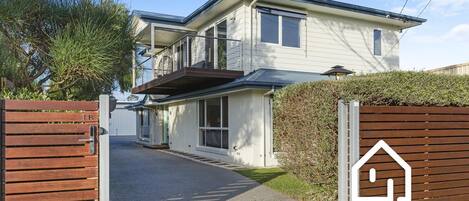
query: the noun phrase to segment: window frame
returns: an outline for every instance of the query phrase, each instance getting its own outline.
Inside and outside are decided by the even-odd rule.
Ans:
[[[281,43],[282,47],[293,48],[300,48],[302,47],[301,43],[302,35],[301,37],[302,30],[301,26],[302,24],[302,20],[303,19],[299,18],[284,16],[280,16],[281,21],[280,25],[281,23],[280,31],[278,32],[281,32]],[[284,27],[284,17],[293,19],[297,19],[298,21],[298,46],[286,46],[284,43],[283,37]]]
[[[374,30],[373,28],[372,38],[373,50],[373,54],[374,56],[381,57],[382,55],[383,41],[382,39],[383,33],[382,29],[376,28]],[[378,52],[376,50],[376,41],[375,37],[377,32],[379,32],[379,54],[377,54]]]
[[[201,35],[205,36],[206,31],[207,31],[212,28],[214,29],[214,38],[218,38],[218,25],[226,21],[226,39],[230,38],[229,37],[229,23],[228,16],[225,16],[208,25],[206,25],[208,26],[199,33],[204,33]],[[214,69],[220,69],[220,67],[218,65],[218,40],[216,39],[214,39],[214,56],[213,54]],[[227,53],[228,51],[228,43],[227,45]],[[227,62],[228,60],[228,55],[227,57]]]
[[[303,33],[303,28],[302,28],[306,19],[306,18],[293,17],[289,16],[285,16],[286,17],[299,19],[299,25],[298,29],[299,35],[298,33],[299,41],[299,47],[297,47],[287,46],[283,45],[283,18],[284,16],[277,14],[269,13],[264,13],[266,14],[273,15],[278,17],[278,43],[264,42],[262,40],[262,16],[263,12],[257,11],[257,15],[258,15],[257,19],[258,23],[257,22],[258,27],[257,29],[259,41],[262,44],[274,46],[279,46],[283,48],[301,49],[305,46],[302,43],[302,38],[305,37]],[[286,11],[289,12],[291,11]]]
[[[220,97],[215,97],[203,99],[197,101],[197,106],[198,104],[197,111],[198,115],[197,116],[198,128],[197,147],[200,148],[216,150],[221,151],[225,151],[229,150],[230,146],[229,145],[230,140],[229,139],[229,115],[228,115],[226,120],[227,126],[228,127],[224,127],[224,122],[225,124],[223,117],[225,111],[223,109],[223,98],[227,98],[227,109],[229,114],[229,99],[228,96],[222,96]],[[207,100],[209,100],[210,99],[218,99],[220,103],[220,127],[211,127],[207,126],[207,115],[208,117],[207,108]],[[208,131],[209,130],[215,130],[220,132],[220,147],[207,146],[207,142],[206,131]],[[204,121],[204,126],[201,126],[200,121],[201,116],[200,115],[200,107],[201,102],[203,102],[204,116],[203,115]],[[225,149],[223,146],[223,133],[226,132],[227,138],[227,145]],[[202,144],[200,136],[201,135],[201,131],[205,131],[204,136],[205,142]]]
[[[282,21],[281,23],[282,19],[281,16],[274,14],[269,13],[265,13],[259,12],[259,32],[260,36],[259,37],[260,42],[265,44],[280,45],[282,44],[282,35],[281,37]],[[263,24],[262,16],[263,14],[275,16],[277,17],[277,42],[267,42],[262,40],[262,22]]]

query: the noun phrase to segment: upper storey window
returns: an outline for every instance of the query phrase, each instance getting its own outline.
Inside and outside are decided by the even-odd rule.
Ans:
[[[373,34],[374,42],[374,55],[379,56],[381,56],[382,52],[382,31],[377,29],[375,29]]]
[[[263,42],[279,44],[279,16],[265,13],[261,13],[261,41]]]
[[[277,44],[288,47],[300,47],[300,39],[301,35],[300,32],[301,27],[300,26],[301,20],[307,17],[303,14],[296,13],[267,8],[260,7],[258,9],[261,14],[261,42]]]
[[[291,17],[282,17],[282,44],[283,46],[292,47],[300,47],[300,19]]]

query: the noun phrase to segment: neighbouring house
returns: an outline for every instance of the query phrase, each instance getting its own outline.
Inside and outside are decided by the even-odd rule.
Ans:
[[[469,75],[469,63],[462,63],[464,64],[459,64],[447,66],[445,67],[437,68],[429,70],[427,71],[433,73],[440,74],[459,75]]]
[[[303,0],[210,0],[188,16],[184,17],[141,11],[133,11],[133,18],[141,50],[140,55],[149,57],[154,75],[154,79],[132,89],[133,94],[147,94],[147,98],[134,108],[150,108],[149,126],[156,129],[148,135],[155,140],[146,144],[155,145],[168,144],[170,149],[248,166],[265,167],[277,165],[272,120],[272,94],[279,88],[295,83],[331,79],[321,74],[335,66],[342,66],[357,73],[379,72],[399,69],[399,35],[401,31],[425,23],[424,19],[335,1]]]
[[[137,123],[136,118],[135,111],[129,110],[127,109],[128,107],[137,103],[136,101],[117,101],[115,110],[111,112],[110,125],[109,132],[111,136],[136,136],[136,127]]]

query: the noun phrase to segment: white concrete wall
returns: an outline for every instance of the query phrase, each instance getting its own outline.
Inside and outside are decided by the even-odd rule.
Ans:
[[[128,104],[118,104],[116,108],[112,113],[111,111],[110,128],[110,135],[115,136],[121,136],[128,135],[135,136],[136,134],[136,115],[135,111],[131,111],[124,108]]]
[[[218,149],[198,146],[198,137],[199,133],[198,118],[198,100],[177,103],[169,106],[169,143],[170,149],[183,152],[195,154],[206,157],[249,166],[264,167],[264,95],[265,91],[246,91],[244,92],[239,92],[228,95],[229,115],[229,149]],[[267,166],[277,163],[271,159]]]

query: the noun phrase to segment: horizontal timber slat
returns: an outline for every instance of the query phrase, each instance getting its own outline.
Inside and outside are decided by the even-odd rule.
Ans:
[[[77,191],[56,192],[46,193],[36,193],[30,194],[10,195],[6,196],[6,197],[5,201],[39,201],[37,200],[44,201],[65,201],[88,200],[97,200],[98,198],[98,191],[96,190],[81,190]]]
[[[364,114],[360,116],[360,121],[363,122],[427,122],[425,121],[434,122],[453,122],[457,121],[464,122],[469,122],[469,115],[452,115],[454,114],[446,115],[435,115],[417,114],[419,115],[411,114]]]
[[[88,146],[70,146],[58,147],[55,146],[51,147],[11,147],[6,149],[5,156],[7,159],[14,158],[28,158],[49,157],[58,157],[79,156],[83,156],[88,155],[89,150]]]
[[[66,110],[89,111],[97,111],[99,107],[99,102],[83,101],[40,101],[18,100],[5,100],[5,110]]]
[[[360,123],[360,130],[400,130],[415,129],[413,130],[422,129],[469,129],[469,122],[427,122],[429,123],[423,122],[398,122],[400,123],[393,122],[387,123],[389,122],[368,122],[366,123]]]
[[[5,131],[7,135],[10,134],[57,134],[74,133],[76,134],[81,133],[88,132],[91,126],[97,124],[5,124]]]
[[[82,179],[80,180],[73,180],[55,181],[33,182],[11,183],[7,183],[5,188],[5,192],[8,196],[8,194],[26,193],[49,192],[56,191],[77,190],[88,189],[93,189],[97,188],[97,179]]]
[[[5,177],[5,181],[8,182],[41,181],[50,180],[73,179],[86,178],[91,178],[98,177],[98,171],[96,167],[92,167],[90,168],[84,168],[66,169],[44,170],[39,170],[17,171],[10,171],[6,173]]]
[[[15,123],[22,122],[24,123],[31,122],[37,123],[42,122],[98,122],[98,112],[68,112],[70,113],[62,112],[8,112],[5,114],[5,118],[4,122],[10,123],[15,122]]]
[[[469,144],[469,137],[437,137],[433,138],[404,138],[388,139],[384,139],[384,140],[387,144],[391,146],[406,145],[415,145],[436,144],[457,144],[462,143]],[[362,146],[371,147],[375,145],[380,139],[362,139],[360,142]]]
[[[452,136],[469,136],[469,129],[454,129],[450,130],[390,130],[386,130],[364,131],[360,131],[360,137],[363,138],[377,138],[381,139],[386,138],[397,138],[401,137],[405,138],[412,137],[429,137]]]
[[[49,145],[53,144],[54,145],[77,145],[84,144],[86,143],[78,140],[83,139],[84,139],[86,135],[32,135],[34,136],[28,135],[18,135],[14,136],[12,135],[8,135],[10,136],[6,136],[6,138],[5,142],[6,146],[20,146]]]
[[[86,157],[80,157],[60,158],[56,158],[34,159],[12,159],[6,160],[5,165],[6,170],[17,170],[40,169],[49,169],[64,168],[87,167],[96,167],[97,161],[97,156],[88,156]]]
[[[374,114],[388,113],[391,114],[424,114],[428,113],[435,114],[469,114],[469,107],[431,107],[409,106],[363,106],[361,107],[360,108],[360,113],[363,114],[369,113]]]

